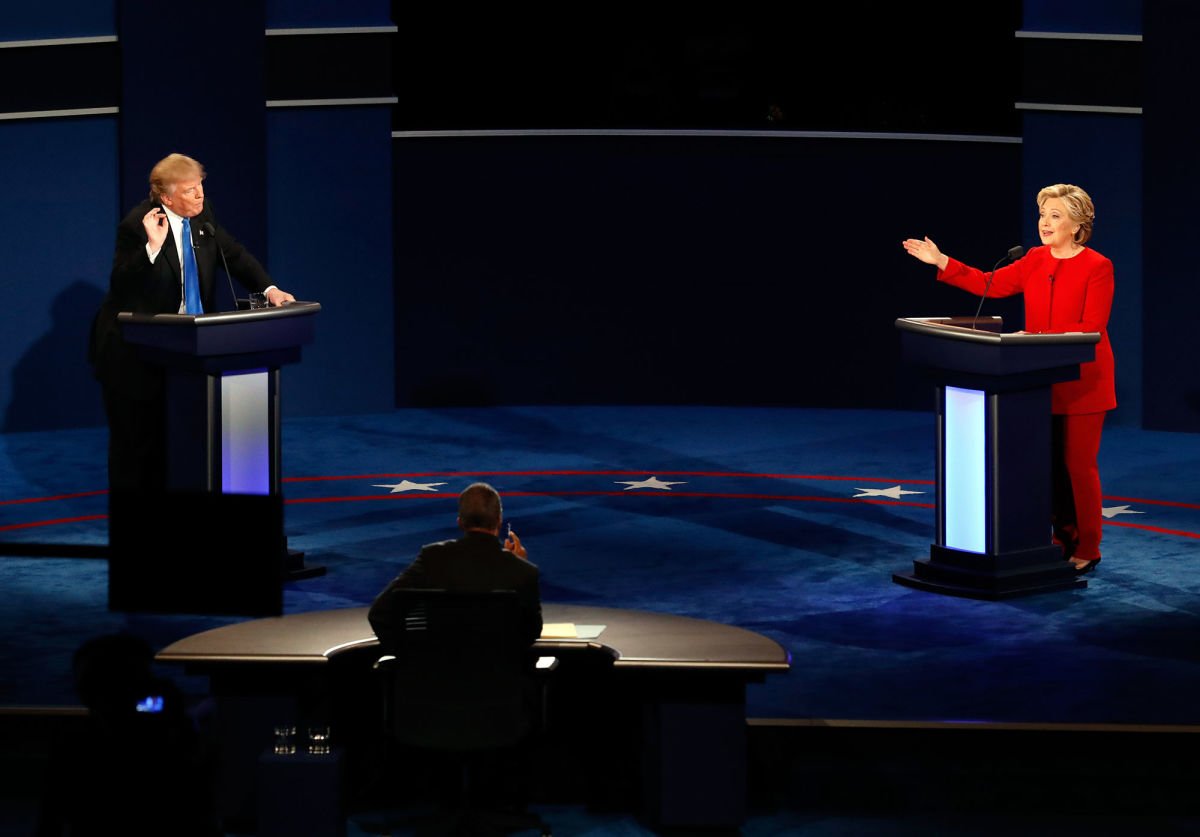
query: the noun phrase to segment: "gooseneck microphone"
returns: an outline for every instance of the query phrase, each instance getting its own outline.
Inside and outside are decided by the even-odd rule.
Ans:
[[[223,249],[220,244],[216,234],[215,226],[211,221],[207,221],[202,224],[202,230],[212,238],[218,249],[224,266],[231,293],[231,297],[235,306],[234,310],[238,310],[237,297],[232,282],[231,276]]]
[[[996,270],[1006,261],[1015,261],[1023,256],[1024,250],[1022,246],[1018,245],[1009,249],[1006,255],[996,262],[996,263],[989,273],[982,296],[972,323],[972,329],[976,329],[979,315],[993,279]]]

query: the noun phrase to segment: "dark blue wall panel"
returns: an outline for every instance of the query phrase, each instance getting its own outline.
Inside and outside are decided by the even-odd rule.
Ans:
[[[1145,426],[1152,429],[1200,432],[1200,365],[1196,361],[1197,274],[1192,253],[1196,223],[1190,209],[1200,188],[1200,115],[1194,105],[1193,85],[1196,50],[1200,39],[1200,8],[1193,2],[1155,0],[1147,5],[1145,38],[1154,48],[1147,53],[1147,93],[1145,123],[1146,220],[1144,253],[1146,277],[1145,320]]]
[[[387,25],[390,3],[221,0],[189,15],[186,26],[206,46],[205,70],[182,87],[186,108],[163,107],[165,89],[178,89],[149,24],[122,31],[127,100],[120,117],[0,124],[0,214],[9,257],[1,279],[7,309],[0,402],[8,430],[100,423],[99,399],[82,360],[88,320],[106,283],[115,220],[143,192],[148,165],[174,147],[195,154],[210,168],[210,195],[223,221],[262,256],[282,286],[326,304],[317,344],[285,375],[288,414],[372,409],[394,403],[619,401],[927,406],[927,398],[894,355],[894,315],[971,312],[975,300],[932,283],[931,273],[902,254],[899,239],[927,233],[952,254],[986,267],[1014,243],[1033,244],[1032,194],[1059,179],[1078,182],[1096,197],[1099,215],[1094,245],[1116,263],[1118,288],[1112,323],[1121,407],[1114,418],[1158,428],[1200,430],[1200,389],[1188,330],[1166,327],[1189,308],[1193,281],[1176,249],[1189,235],[1184,204],[1196,179],[1197,122],[1185,90],[1200,14],[1191,2],[1026,2],[1023,29],[1136,33],[1147,18],[1145,164],[1137,117],[1048,113],[1025,116],[1023,146],[861,140],[614,138],[387,140],[387,108],[267,111],[261,107],[263,27]],[[116,4],[69,1],[50,10],[9,10],[0,22],[0,39],[66,37],[116,32]],[[386,219],[393,186],[399,201],[394,252],[387,232],[367,240],[357,209]],[[88,190],[76,247],[61,249],[61,218],[73,218],[78,183]],[[1019,321],[1019,305],[990,301],[983,310]],[[41,384],[48,379],[68,382],[57,393]],[[1141,230],[1143,207],[1155,220]]]
[[[1111,414],[1109,421],[1138,425],[1142,417],[1142,341],[1143,319],[1142,226],[1142,120],[1140,116],[1081,113],[1027,113],[1024,130],[1023,193],[1022,211],[1031,238],[1036,230],[1036,193],[1046,185],[1063,182],[1076,184],[1087,191],[1095,203],[1097,216],[1090,246],[1113,261],[1116,287],[1109,329],[1116,361],[1118,409]]]
[[[122,0],[119,36],[122,50],[121,153],[122,208],[128,210],[148,195],[147,176],[154,163],[173,151],[197,158],[208,169],[207,195],[221,223],[261,259],[266,249],[266,221],[263,210],[266,185],[265,95],[263,91],[264,21],[263,3],[240,0],[210,0],[202,5],[169,4],[152,6],[136,0]]]
[[[0,275],[0,298],[3,302],[3,326],[0,330],[0,408],[5,432],[103,424],[98,385],[93,380],[85,357],[91,318],[107,285],[117,216],[117,129],[115,117],[0,122],[0,249],[5,254]]]
[[[4,4],[3,12],[0,16],[0,40],[23,40],[113,35],[116,31],[116,0],[57,0],[53,3],[21,2],[11,1]]]
[[[1025,0],[1023,5],[1024,29],[1034,31],[1073,32],[1116,34],[1141,34],[1143,0]]]
[[[324,0],[265,0],[267,26],[271,28],[335,27],[348,26],[378,26],[391,24],[389,0],[341,0],[335,3]]]
[[[386,107],[272,109],[268,121],[270,256],[273,278],[298,298],[322,303],[315,344],[305,349],[302,364],[284,370],[284,414],[338,414],[391,409],[394,403],[391,213],[392,203],[390,109]]]
[[[903,238],[927,234],[962,259],[989,266],[1032,229],[1018,211],[1020,145],[991,143],[679,135],[651,137],[400,138],[396,145],[397,385],[400,405],[466,403],[691,403],[930,407],[933,391],[914,382],[897,359],[896,316],[973,313],[977,299],[935,283],[933,268],[915,262],[900,248]],[[1013,308],[997,302],[986,313],[1012,313]]]

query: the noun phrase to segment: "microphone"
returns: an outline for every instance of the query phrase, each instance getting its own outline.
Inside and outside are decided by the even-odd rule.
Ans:
[[[231,297],[235,306],[234,311],[238,310],[238,304],[230,273],[223,249],[220,244],[217,238],[214,224],[210,221],[206,221],[201,225],[202,232],[210,236],[216,244],[222,260],[231,292]]]
[[[1015,261],[1023,256],[1024,250],[1022,246],[1018,245],[1009,249],[1006,255],[996,262],[996,263],[989,273],[982,296],[972,323],[972,329],[976,329],[979,315],[993,279],[995,271],[1006,261]]]

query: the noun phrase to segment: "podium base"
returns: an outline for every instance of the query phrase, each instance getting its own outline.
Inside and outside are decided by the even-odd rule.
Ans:
[[[941,594],[973,599],[997,601],[1049,592],[1083,588],[1087,587],[1087,580],[1073,577],[1066,580],[1002,589],[991,589],[984,587],[975,587],[936,581],[919,577],[916,573],[912,574],[893,573],[893,582],[912,588]]]
[[[935,544],[928,559],[915,560],[913,573],[893,573],[893,581],[905,586],[946,595],[987,600],[999,600],[1057,591],[1085,588],[1088,582],[1076,574],[1071,563],[1064,559],[1059,548],[1051,546],[1022,550],[996,555],[983,555],[940,546]]]
[[[109,494],[108,606],[111,611],[273,616],[282,614],[282,499],[276,496],[192,493],[116,492]]]
[[[305,553],[297,550],[287,549],[285,555],[284,569],[283,576],[284,581],[293,581],[322,576],[326,573],[326,568],[322,566],[306,566],[303,560]]]

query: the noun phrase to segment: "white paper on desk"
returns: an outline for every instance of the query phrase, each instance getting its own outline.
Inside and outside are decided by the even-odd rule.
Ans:
[[[545,623],[542,628],[541,639],[593,639],[601,635],[606,625],[586,625],[571,623]]]

